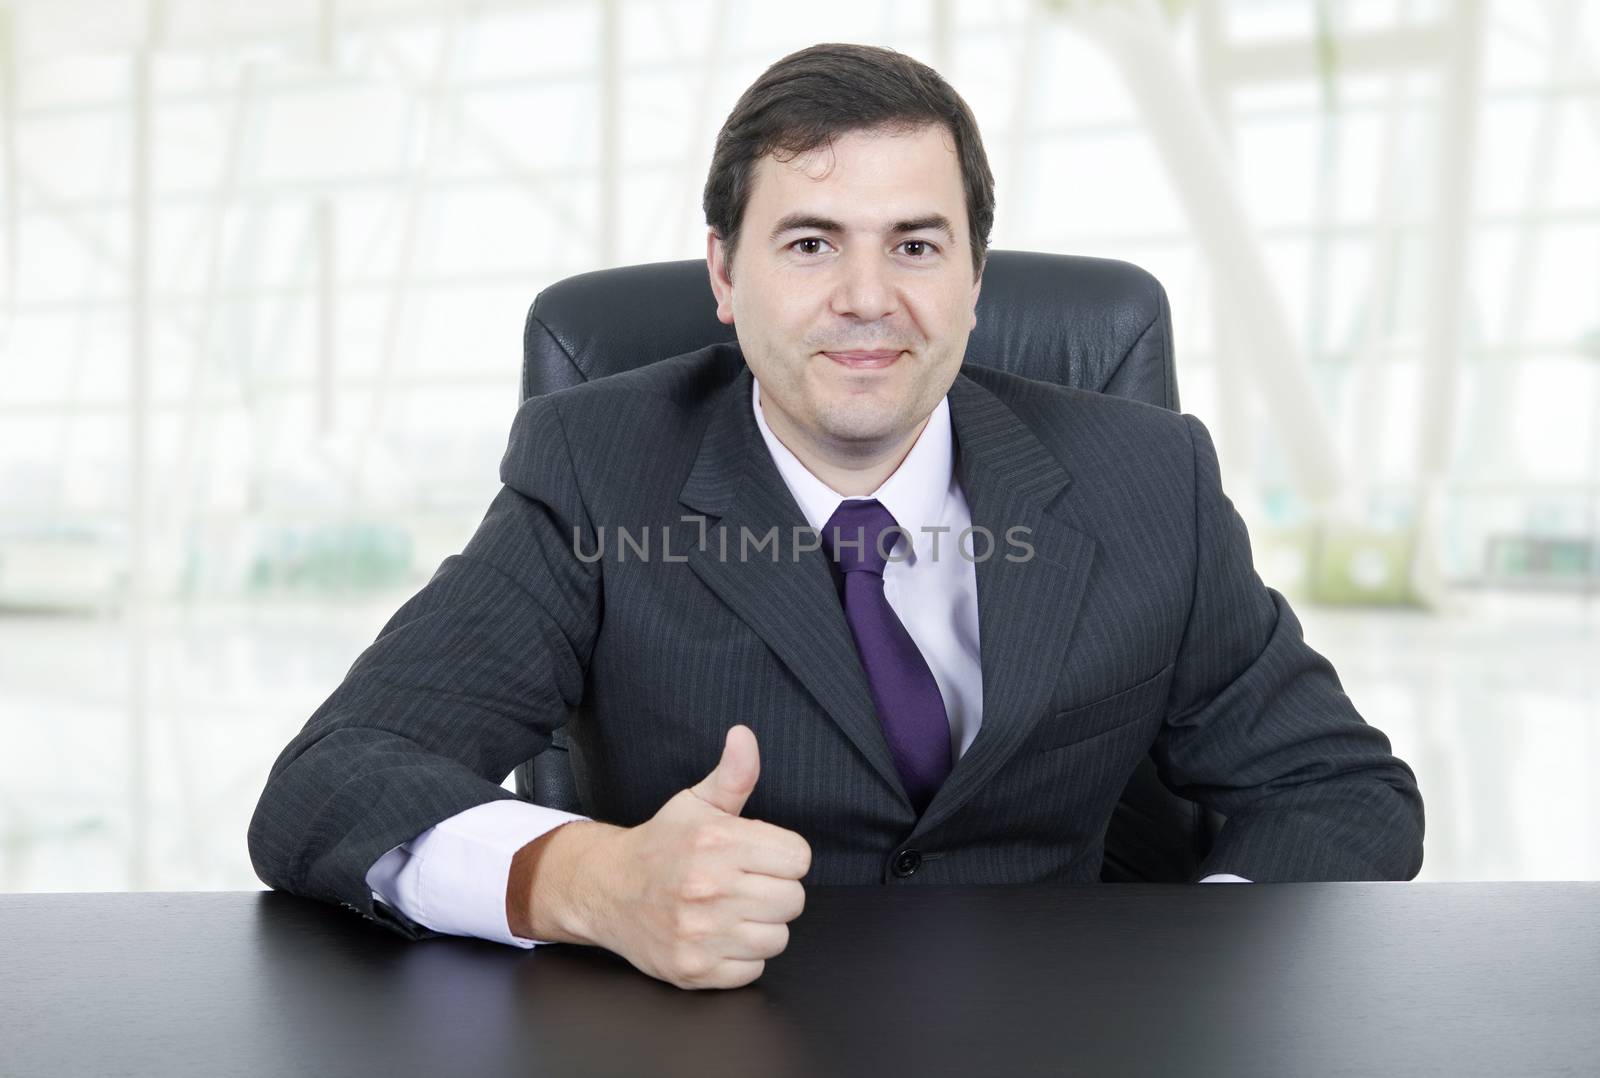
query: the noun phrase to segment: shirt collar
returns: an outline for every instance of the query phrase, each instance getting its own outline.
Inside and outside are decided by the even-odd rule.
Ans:
[[[940,399],[919,436],[896,470],[868,497],[878,500],[912,539],[912,564],[934,538],[923,527],[938,525],[953,476],[953,437],[947,396]],[[760,382],[752,377],[752,408],[759,430],[778,469],[811,527],[819,533],[845,498],[813,474],[771,430],[765,420],[760,403]]]

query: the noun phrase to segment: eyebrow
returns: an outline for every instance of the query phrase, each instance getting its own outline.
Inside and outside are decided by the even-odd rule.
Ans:
[[[775,240],[784,233],[796,230],[810,230],[837,233],[846,232],[845,226],[835,220],[808,213],[792,213],[779,220],[769,236],[769,242]],[[930,230],[942,231],[954,241],[955,236],[953,228],[948,218],[941,214],[929,214],[919,217],[895,222],[887,231],[892,234]]]

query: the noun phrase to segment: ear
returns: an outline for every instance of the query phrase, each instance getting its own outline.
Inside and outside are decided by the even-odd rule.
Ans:
[[[972,314],[969,326],[969,331],[976,328],[977,319],[976,310],[982,284],[982,273],[986,265],[986,255],[980,266],[970,293],[970,302],[972,309]]]
[[[734,324],[732,301],[733,286],[726,262],[726,247],[714,230],[707,229],[707,259],[710,282],[717,304],[717,317],[720,322],[730,325]]]

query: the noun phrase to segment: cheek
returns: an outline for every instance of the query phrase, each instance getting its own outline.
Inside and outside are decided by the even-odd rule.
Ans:
[[[792,296],[786,295],[781,287],[752,290],[743,297],[743,302],[736,305],[736,313],[744,320],[746,327],[758,329],[761,335],[777,340],[790,338],[793,327],[804,322],[799,313],[803,306]]]
[[[773,325],[788,331],[806,327],[812,318],[815,308],[804,289],[791,287],[777,287],[770,293],[766,305],[768,319]]]
[[[952,284],[945,299],[951,312],[950,323],[964,326],[971,319],[974,309],[971,280],[964,275]]]
[[[937,289],[931,289],[919,296],[908,297],[906,307],[907,313],[917,328],[930,342],[941,343],[968,331],[972,316],[969,289],[952,286],[945,286]]]

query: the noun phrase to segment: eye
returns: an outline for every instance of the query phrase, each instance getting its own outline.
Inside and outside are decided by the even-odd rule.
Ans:
[[[933,244],[925,240],[914,239],[905,241],[900,245],[906,248],[914,248],[918,250],[908,250],[908,254],[916,259],[921,260],[930,255],[937,249]]]
[[[807,237],[792,242],[789,246],[792,248],[800,248],[799,253],[806,255],[820,253],[820,251],[813,249],[807,249],[802,245],[820,245],[828,242],[820,237]]]

